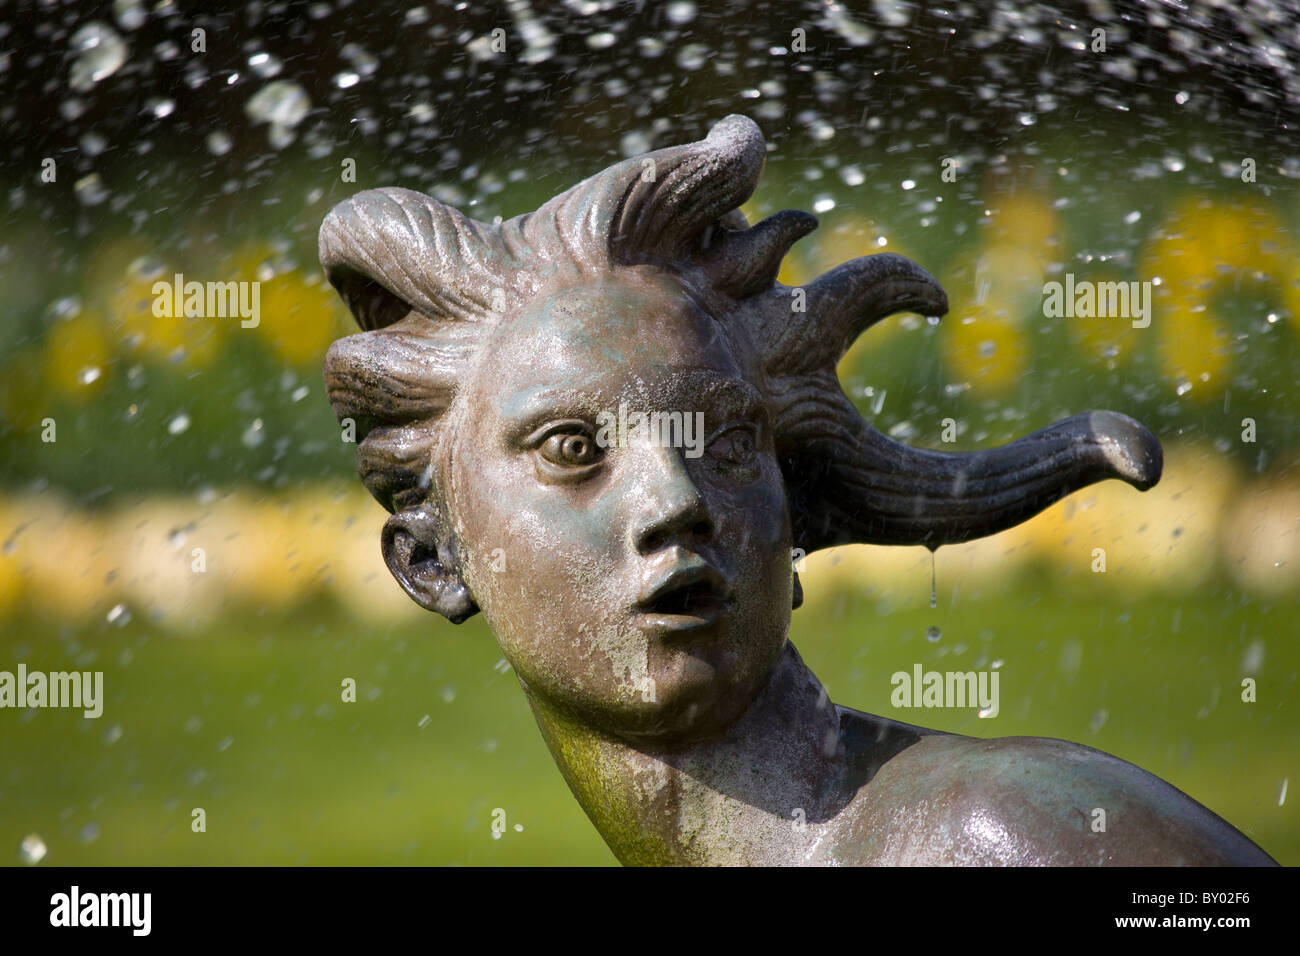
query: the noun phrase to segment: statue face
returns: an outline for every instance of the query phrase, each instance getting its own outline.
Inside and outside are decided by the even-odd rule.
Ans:
[[[601,283],[540,294],[523,314],[502,323],[486,344],[475,372],[460,393],[444,482],[466,583],[528,693],[608,732],[628,738],[687,741],[721,731],[747,707],[771,673],[785,640],[792,599],[791,531],[767,408],[755,384],[755,366],[676,282],[647,268],[619,270]]]

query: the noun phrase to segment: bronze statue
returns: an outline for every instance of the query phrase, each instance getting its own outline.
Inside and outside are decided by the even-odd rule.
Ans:
[[[339,419],[357,423],[359,474],[391,515],[382,534],[383,555],[399,584],[417,603],[458,623],[481,610],[523,687],[548,746],[575,795],[615,854],[626,864],[1269,864],[1271,858],[1225,821],[1147,771],[1085,746],[1041,738],[978,739],[928,730],[833,704],[786,637],[792,610],[802,599],[790,555],[851,542],[939,546],[1005,530],[1082,486],[1113,476],[1145,490],[1160,478],[1161,446],[1139,422],[1112,412],[1086,412],[996,450],[954,454],[908,448],[872,430],[838,386],[835,364],[862,331],[899,310],[937,317],[948,310],[945,292],[920,266],[890,253],[851,260],[799,290],[775,282],[781,258],[817,221],[805,212],[783,211],[749,227],[738,208],[756,189],[766,145],[752,120],[730,115],[703,140],[614,164],[528,214],[494,225],[474,221],[420,193],[395,188],[364,191],[335,207],[320,229],[321,263],[364,331],[335,342],[324,363],[329,398]],[[1106,832],[1089,827],[1094,807],[1107,812]]]

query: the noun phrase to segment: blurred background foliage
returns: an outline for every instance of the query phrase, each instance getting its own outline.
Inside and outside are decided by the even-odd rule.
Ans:
[[[252,3],[225,11],[119,1],[105,10],[55,3],[0,6],[0,127],[7,135],[0,269],[0,669],[104,669],[108,701],[99,721],[62,711],[0,711],[0,859],[7,863],[612,863],[612,858],[563,786],[516,685],[481,620],[456,628],[413,607],[387,575],[377,549],[384,511],[366,496],[322,391],[321,356],[353,324],[316,265],[315,232],[331,205],[363,187],[396,184],[425,190],[481,219],[520,214],[618,157],[698,137],[729,111],[755,116],[770,141],[768,168],[747,215],[809,208],[822,225],[787,258],[780,281],[797,285],[854,256],[893,250],[919,261],[946,285],[952,309],[938,324],[900,315],[869,331],[841,362],[841,380],[868,420],[897,439],[935,448],[950,417],[962,448],[990,447],[1090,407],[1118,409],[1147,423],[1166,444],[1166,478],[1146,495],[1112,482],[1078,493],[1017,530],[938,553],[938,608],[929,609],[929,553],[919,549],[845,548],[809,557],[791,637],[839,703],[965,734],[1062,736],[1114,753],[1162,776],[1228,819],[1283,862],[1300,863],[1296,802],[1300,584],[1300,251],[1293,42],[1261,6],[1249,14],[1195,9],[1180,20],[1141,4],[926,8],[906,3],[465,4]],[[918,662],[931,669],[1002,669],[1002,713],[892,711],[889,674]],[[1079,281],[1152,281],[1153,320],[1045,318],[1042,286],[1069,272]],[[153,315],[152,283],[179,273],[194,281],[260,281],[261,321]],[[1241,703],[1242,678],[1258,680],[1258,703]],[[357,703],[339,701],[342,678],[358,681]],[[195,806],[207,809],[208,833],[189,831]],[[490,813],[500,807],[510,828],[493,840]],[[1098,23],[1108,31],[1105,53],[1089,48]],[[941,180],[943,159],[957,159],[957,182]],[[506,53],[489,49],[496,28],[506,30]]]

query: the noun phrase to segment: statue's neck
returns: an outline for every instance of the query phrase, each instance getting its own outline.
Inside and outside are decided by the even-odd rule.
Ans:
[[[579,802],[616,855],[624,864],[795,864],[808,861],[845,798],[839,792],[839,714],[814,676],[788,642],[770,681],[747,711],[718,738],[669,751],[645,744],[632,745],[576,722],[529,693],[529,700],[551,752]]]

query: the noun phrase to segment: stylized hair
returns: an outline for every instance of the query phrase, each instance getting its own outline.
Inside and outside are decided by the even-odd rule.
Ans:
[[[750,227],[738,208],[754,192],[765,161],[765,143],[756,123],[735,114],[718,123],[703,141],[655,151],[611,166],[530,212],[495,226],[475,221],[425,195],[396,187],[364,191],[334,207],[320,230],[320,258],[332,282],[364,331],[335,342],[324,361],[327,392],[337,416],[357,423],[359,472],[369,491],[392,512],[411,507],[427,497],[440,423],[486,332],[515,313],[535,292],[557,279],[579,281],[630,265],[653,264],[704,295],[727,302],[725,321],[742,323],[764,366],[779,458],[787,489],[795,545],[807,551],[852,542],[938,546],[993,533],[1021,522],[1077,488],[1114,476],[1144,490],[1159,480],[1161,445],[1139,422],[1113,412],[1092,412],[1072,417],[1001,448],[959,454],[918,449],[891,440],[867,424],[839,386],[835,366],[861,332],[900,310],[942,316],[949,306],[941,286],[919,266],[895,254],[872,255],[841,264],[804,288],[804,312],[792,310],[792,289],[774,281],[789,248],[818,225],[810,214],[784,210]]]

